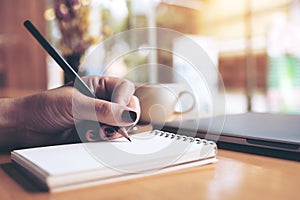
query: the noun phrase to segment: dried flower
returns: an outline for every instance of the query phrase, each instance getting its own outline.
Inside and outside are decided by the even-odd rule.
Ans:
[[[90,5],[85,2],[83,5],[82,0],[54,0],[54,6],[56,18],[61,32],[62,36],[60,43],[60,48],[63,54],[64,55],[83,54],[89,46],[97,42],[97,39],[93,37],[89,34],[89,21]]]

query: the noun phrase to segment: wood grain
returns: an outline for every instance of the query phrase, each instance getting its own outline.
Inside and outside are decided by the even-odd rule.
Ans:
[[[5,199],[9,200],[16,199],[37,199],[41,200],[56,199],[54,200],[95,199],[220,199],[224,200],[229,199],[270,199],[274,200],[279,199],[298,199],[300,194],[299,188],[300,172],[300,166],[299,162],[254,155],[224,150],[219,150],[219,160],[216,164],[212,164],[164,174],[115,183],[52,194],[45,192],[38,191],[34,185],[32,187],[30,180],[26,179],[12,167],[8,153],[2,153],[0,156],[1,167],[0,168],[0,199]]]

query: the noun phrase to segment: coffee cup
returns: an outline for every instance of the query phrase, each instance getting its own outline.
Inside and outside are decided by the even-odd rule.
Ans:
[[[193,93],[188,90],[184,85],[177,83],[157,84],[159,83],[146,83],[148,84],[143,84],[136,87],[135,95],[139,98],[141,107],[141,116],[140,121],[150,123],[162,123],[166,122],[169,118],[175,114],[181,114],[190,112],[195,106],[196,101]]]

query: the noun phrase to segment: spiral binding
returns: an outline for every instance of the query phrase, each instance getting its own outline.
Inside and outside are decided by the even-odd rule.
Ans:
[[[194,143],[198,144],[202,144],[206,145],[210,144],[214,144],[214,142],[206,140],[206,139],[195,138],[193,137],[182,135],[177,134],[169,132],[158,130],[154,130],[149,133],[159,136],[176,140],[180,140],[186,142]]]

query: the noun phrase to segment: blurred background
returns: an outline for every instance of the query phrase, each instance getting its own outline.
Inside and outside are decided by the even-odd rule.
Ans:
[[[25,19],[30,19],[61,53],[70,64],[81,73],[87,75],[94,73],[117,76],[121,72],[128,71],[133,66],[153,61],[172,67],[181,67],[172,54],[161,51],[150,54],[143,52],[136,52],[127,56],[108,71],[104,71],[100,69],[77,68],[98,43],[116,34],[133,28],[154,27],[161,27],[177,31],[191,38],[203,48],[210,57],[220,73],[221,80],[216,73],[207,79],[217,79],[216,90],[222,80],[225,86],[226,108],[226,113],[239,113],[249,111],[261,112],[300,113],[300,0],[294,0],[29,0],[0,0],[0,97],[19,96],[59,86],[67,81],[59,67],[53,61],[25,30],[22,24]],[[141,71],[130,79],[136,82],[172,82],[172,77],[153,70]],[[160,34],[150,33],[146,36],[149,43],[154,42],[160,39]],[[170,44],[170,48],[182,48],[181,40],[177,40]],[[122,47],[116,45],[113,49]]]

